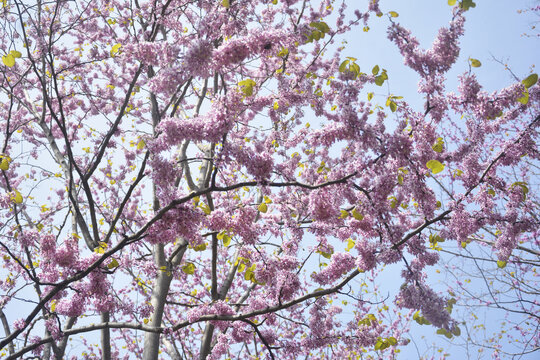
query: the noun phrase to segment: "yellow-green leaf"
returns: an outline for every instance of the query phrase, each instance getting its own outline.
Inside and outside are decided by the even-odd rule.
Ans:
[[[23,202],[23,198],[21,194],[18,190],[15,190],[13,194],[12,192],[11,199],[12,201],[17,204],[21,204]]]
[[[1,156],[0,154],[0,160],[1,158],[0,165],[0,169],[5,171],[9,169],[9,164],[11,159],[10,158],[6,156]]]
[[[110,53],[111,57],[115,57],[119,52],[122,45],[119,43],[117,43],[111,48]]]
[[[481,62],[478,59],[470,58],[470,62],[472,67],[479,67],[481,66]]]
[[[442,328],[439,329],[435,332],[440,335],[444,335],[448,332],[444,329]]]
[[[499,261],[501,260],[497,261],[497,265],[499,269],[500,268],[502,269],[506,267],[507,263],[506,261]]]
[[[354,209],[353,209],[351,213],[354,218],[359,221],[360,221],[364,219],[364,217],[356,208]]]
[[[334,252],[323,252],[321,251],[320,253],[324,258],[329,259],[330,259],[333,253]]]
[[[396,18],[400,15],[398,13],[394,11],[390,11],[389,14],[391,17]]]
[[[526,90],[523,92],[521,97],[517,98],[517,101],[525,105],[529,102],[529,93],[528,89],[524,89]]]
[[[7,66],[8,67],[13,67],[15,64],[15,59],[13,55],[12,54],[2,55],[2,60],[3,64]]]
[[[208,205],[204,204],[202,204],[198,207],[200,207],[206,215],[210,215],[211,213],[211,209]]]
[[[262,213],[266,213],[268,209],[268,208],[267,204],[263,202],[264,203],[261,203],[258,207],[258,211]]]
[[[280,52],[276,56],[283,57],[287,56],[289,52],[288,48],[284,48],[286,47],[282,48]]]
[[[426,163],[426,167],[431,170],[433,174],[437,174],[443,171],[445,167],[444,164],[443,164],[436,160],[431,160]]]
[[[432,147],[433,150],[439,153],[441,153],[444,149],[444,143],[443,138],[439,137],[436,142]]]
[[[456,4],[456,0],[448,0],[448,5],[453,6]]]
[[[372,100],[372,99],[374,95],[374,94],[373,92],[369,92],[367,96],[368,101]]]
[[[237,84],[242,87],[242,92],[243,92],[245,96],[249,96],[253,95],[253,89],[256,84],[256,82],[251,79],[247,79],[242,81],[241,81]]]
[[[529,88],[536,84],[538,80],[538,75],[535,73],[533,73],[523,80],[522,81],[523,85],[527,88]]]
[[[230,236],[226,234],[224,234],[222,241],[223,241],[223,245],[226,247],[228,247],[230,245],[231,241],[231,236]]]
[[[344,60],[341,64],[339,68],[339,71],[343,73],[344,72],[347,70],[347,65],[349,64],[350,60],[346,59],[348,60]]]
[[[198,252],[199,251],[203,251],[205,250],[207,246],[206,243],[203,242],[203,243],[194,247],[193,249]]]
[[[229,8],[230,7],[230,3],[229,0],[222,0],[222,6],[226,8]]]
[[[355,245],[355,241],[349,238],[347,244],[346,251],[350,251]]]
[[[187,263],[182,267],[182,271],[187,274],[190,275],[194,274],[195,270],[195,265],[192,263]]]
[[[137,146],[137,150],[142,150],[145,146],[146,145],[144,140],[142,139],[138,142]]]
[[[373,75],[377,75],[379,73],[380,69],[381,68],[377,65],[373,67],[372,72]]]
[[[16,50],[12,50],[11,52],[10,50],[10,54],[15,58],[21,58],[22,55],[21,52],[20,52]]]
[[[107,266],[108,269],[113,269],[119,266],[119,264],[117,260],[113,258],[109,264]]]

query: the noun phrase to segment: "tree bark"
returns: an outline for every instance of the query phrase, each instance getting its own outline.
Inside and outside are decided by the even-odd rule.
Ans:
[[[149,326],[156,327],[160,327],[162,323],[165,304],[170,285],[173,278],[172,271],[168,268],[164,271],[160,270],[154,284],[151,299],[151,304],[153,308],[152,318],[150,319]],[[159,244],[154,246],[155,262],[158,268],[166,266],[174,267],[180,263],[187,248],[187,243],[184,239],[179,239],[175,249],[180,249],[175,256],[170,262],[166,261],[165,257],[163,244]],[[144,340],[143,360],[153,360],[158,358],[161,334],[152,332],[146,332]]]

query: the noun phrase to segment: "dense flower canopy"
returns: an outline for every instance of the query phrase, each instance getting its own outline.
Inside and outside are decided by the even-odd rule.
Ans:
[[[475,8],[472,0],[448,1],[449,24],[443,24],[429,49],[423,49],[412,31],[399,24],[399,14],[384,7],[384,1],[282,0],[37,1],[1,0],[0,108],[1,176],[0,184],[1,318],[5,334],[0,343],[2,355],[12,360],[32,353],[42,358],[96,358],[165,357],[174,359],[321,358],[346,359],[392,357],[410,342],[409,328],[421,323],[450,339],[462,337],[464,326],[452,311],[454,305],[472,300],[519,314],[522,352],[538,350],[538,282],[535,267],[539,262],[537,172],[539,161],[540,89],[536,73],[518,79],[511,85],[493,92],[485,91],[473,71],[482,63],[469,58],[469,70],[460,75],[457,92],[446,90],[446,75],[458,60],[467,14]],[[340,42],[346,34],[368,30],[371,21],[388,21],[388,37],[419,79],[418,92],[425,105],[418,109],[402,97],[373,91],[385,88],[393,75],[380,65],[363,70]],[[431,269],[445,269],[453,275],[458,269],[447,266],[451,255],[478,268],[494,293],[477,299],[456,281],[443,289],[430,281]],[[382,296],[376,278],[388,266],[402,272],[390,295]],[[102,334],[98,346],[86,338],[75,346],[67,344],[70,338],[98,333]],[[498,287],[513,291],[508,301]],[[492,345],[495,356],[502,350]]]

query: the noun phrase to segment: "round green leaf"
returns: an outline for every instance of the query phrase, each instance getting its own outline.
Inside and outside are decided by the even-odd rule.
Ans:
[[[471,66],[474,67],[479,67],[481,66],[481,62],[477,59],[470,58]]]
[[[431,160],[426,163],[427,168],[431,170],[433,174],[437,174],[443,171],[445,167],[444,164],[443,164],[436,160]]]
[[[13,67],[15,64],[15,59],[13,55],[12,54],[8,54],[3,56],[2,55],[2,60],[3,64],[7,66],[8,67]]]

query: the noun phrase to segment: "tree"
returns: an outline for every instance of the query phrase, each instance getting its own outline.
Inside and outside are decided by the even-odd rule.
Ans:
[[[173,359],[268,358],[274,359],[391,357],[408,343],[409,323],[428,324],[447,338],[459,337],[464,327],[452,314],[453,305],[466,300],[455,284],[442,291],[429,282],[429,269],[443,269],[449,252],[470,266],[476,263],[492,297],[479,300],[511,310],[516,306],[532,327],[522,326],[524,352],[538,350],[538,291],[535,268],[538,264],[538,196],[532,190],[537,181],[540,90],[534,73],[494,93],[484,92],[473,71],[481,62],[471,58],[469,70],[459,77],[459,94],[445,91],[445,76],[457,59],[467,11],[475,5],[473,1],[450,1],[451,22],[440,30],[430,50],[422,50],[411,32],[397,23],[398,13],[381,9],[377,0],[366,2],[364,10],[346,11],[347,2],[278,0],[40,1],[3,0],[1,14],[2,31],[1,180],[2,324],[5,332],[0,347],[8,360],[32,354],[45,359],[68,356],[70,338],[100,332],[100,343],[83,339],[74,357],[113,359],[136,353],[149,360],[165,355]],[[388,93],[379,107],[380,95],[370,91],[386,85],[393,74],[377,65],[364,72],[338,41],[349,32],[368,30],[374,15],[388,20],[388,38],[397,45],[406,65],[417,72],[426,107],[419,110],[399,96]],[[402,281],[387,298],[371,287],[383,267],[401,268]],[[501,298],[497,284],[510,280],[511,303]]]

